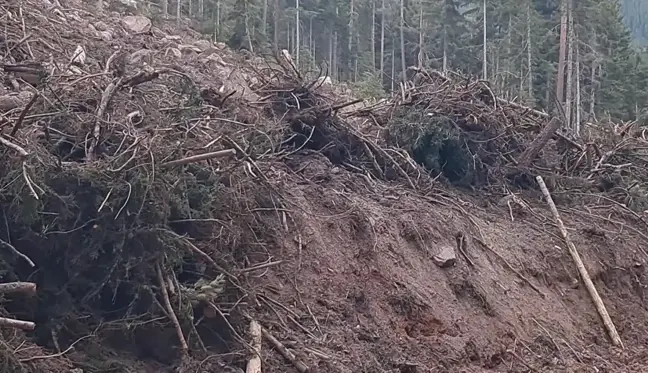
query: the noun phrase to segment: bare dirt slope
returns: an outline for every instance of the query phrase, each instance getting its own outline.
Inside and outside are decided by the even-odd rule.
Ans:
[[[563,210],[564,220],[626,345],[625,353],[612,347],[588,293],[579,281],[575,267],[543,202],[536,197],[527,198],[532,210],[515,213],[512,222],[507,208],[488,203],[488,195],[453,194],[424,198],[398,186],[382,183],[369,184],[362,176],[341,172],[322,157],[299,158],[295,168],[277,171],[280,184],[294,200],[301,240],[294,234],[287,234],[274,255],[289,261],[270,275],[272,287],[262,292],[290,308],[277,307],[277,315],[269,314],[278,334],[301,341],[305,349],[314,348],[331,357],[329,365],[311,353],[309,361],[319,361],[320,371],[361,372],[385,371],[450,372],[595,372],[606,371],[645,372],[644,348],[647,313],[643,299],[646,279],[642,246],[645,239],[622,224],[607,223],[605,216]],[[439,268],[432,259],[442,246],[457,248],[457,264],[452,268]],[[464,236],[466,258],[459,253],[456,236]],[[288,320],[291,313],[302,326]]]
[[[368,108],[295,72],[288,60],[243,56],[159,17],[126,16],[126,9],[96,10],[74,0],[62,4],[31,0],[0,2],[6,20],[0,89],[0,281],[36,284],[36,296],[3,295],[0,364],[3,371],[22,372],[240,372],[252,357],[248,325],[257,320],[266,331],[261,350],[264,372],[291,372],[297,369],[321,372],[646,372],[645,231],[646,138],[631,122],[616,133],[592,125],[590,138],[580,141],[557,133],[530,163],[517,162],[550,119],[548,115],[499,100],[485,83],[449,79],[433,72],[417,71],[401,94]],[[544,176],[569,230],[626,346],[613,348],[532,177]],[[292,362],[282,356],[281,346],[293,354]]]

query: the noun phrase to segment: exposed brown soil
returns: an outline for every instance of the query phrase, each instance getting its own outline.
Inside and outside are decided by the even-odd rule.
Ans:
[[[364,111],[337,88],[318,86],[287,68],[285,62],[246,57],[202,39],[197,33],[156,17],[145,33],[128,31],[119,12],[94,16],[79,2],[66,2],[64,8],[28,1],[0,1],[3,12],[14,16],[8,21],[2,89],[0,164],[0,281],[34,281],[38,286],[37,298],[13,297],[2,299],[3,316],[36,322],[35,331],[1,330],[0,369],[6,371],[67,373],[76,368],[87,372],[241,372],[249,358],[247,326],[254,318],[315,372],[472,372],[648,372],[645,248],[648,239],[643,211],[648,203],[641,189],[648,179],[642,153],[647,141],[629,126],[621,134],[595,128],[589,145],[554,138],[531,165],[520,171],[512,164],[547,121],[544,113],[530,113],[506,102],[494,105],[484,83],[439,82],[447,100],[417,89]],[[624,342],[625,349],[613,347],[531,174],[546,177],[568,230]],[[262,354],[265,373],[298,371],[264,339]],[[184,359],[161,289],[166,287],[190,349]],[[233,156],[168,166],[168,162],[230,148]],[[456,265],[442,268],[432,258],[448,246],[456,255]],[[200,281],[220,281],[213,299],[199,298]],[[68,70],[76,45],[84,45],[88,60]],[[434,100],[442,119],[427,123],[426,106]],[[46,72],[35,77],[14,69],[32,64]],[[457,157],[453,170],[442,150],[429,150],[447,145]],[[100,100],[112,83],[118,87],[102,112]],[[34,260],[34,269],[6,248],[7,244]],[[88,147],[98,122],[101,132],[93,150]],[[460,145],[434,142],[450,133]],[[527,205],[507,202],[513,190]],[[43,95],[29,107],[30,91]],[[451,121],[459,130],[445,127]]]
[[[643,300],[646,278],[642,245],[646,240],[616,224],[583,213],[575,214],[564,208],[564,220],[625,343],[625,352],[612,348],[585,287],[577,283],[578,274],[543,203],[536,196],[527,198],[533,211],[515,215],[512,222],[507,208],[490,204],[488,194],[480,197],[462,193],[424,199],[400,187],[382,183],[369,185],[363,177],[340,171],[324,158],[311,155],[294,162],[307,168],[297,173],[290,169],[278,170],[281,185],[294,202],[302,244],[296,234],[288,234],[273,255],[288,262],[264,277],[262,293],[277,300],[292,312],[276,307],[279,317],[263,308],[258,311],[281,337],[297,340],[304,349],[315,348],[331,358],[327,361],[311,354],[306,360],[317,364],[322,372],[373,372],[377,371],[424,372],[642,372],[647,370],[644,350],[647,311]],[[467,237],[466,253],[475,266],[459,255],[456,267],[441,270],[431,259],[440,245],[455,245],[458,233]],[[540,289],[544,297],[513,273],[501,259],[473,239],[481,229],[485,242]],[[290,370],[287,364],[273,363],[271,373]],[[301,327],[286,318],[293,312]]]

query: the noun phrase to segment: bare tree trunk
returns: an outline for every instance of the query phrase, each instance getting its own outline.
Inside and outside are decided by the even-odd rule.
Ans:
[[[580,70],[581,72],[580,59],[580,55],[578,46],[576,46],[576,59],[575,63],[576,67],[576,93],[575,116],[575,124],[574,122],[575,134],[580,137],[581,123],[581,77]]]
[[[188,0],[188,17],[191,18],[192,16],[193,6],[193,2],[192,0]]]
[[[515,69],[513,60],[512,43],[512,17],[510,14],[508,19],[507,40],[507,48],[505,68],[506,70],[511,72]],[[510,79],[507,73],[505,71],[502,75],[502,87],[506,87],[508,89],[512,83],[508,80]],[[500,71],[499,64],[493,73],[493,76],[498,76]]]
[[[161,0],[161,4],[162,12],[164,17],[168,16],[168,0]]]
[[[359,78],[359,65],[358,50],[356,50],[356,57],[354,60],[354,82],[357,82]],[[359,50],[360,42],[360,33],[356,31],[355,35],[356,39],[356,45]]]
[[[518,167],[524,168],[528,167],[531,163],[537,156],[561,125],[561,121],[554,116],[542,129],[538,135],[534,139],[528,148],[522,153],[518,159]]]
[[[527,77],[528,85],[528,103],[532,106],[534,102],[533,91],[533,80],[532,57],[532,50],[531,27],[531,0],[527,1],[527,65],[527,69],[528,79]]]
[[[594,55],[591,64],[590,84],[591,90],[589,98],[590,102],[588,114],[588,122],[594,118],[596,97],[597,82],[596,81],[596,74],[598,66],[596,55]],[[597,38],[596,34],[594,32],[590,40],[590,45],[594,44]]]
[[[261,0],[263,1],[262,8],[262,24],[261,31],[265,38],[266,36],[267,38],[267,32],[268,12],[268,1],[270,0]],[[205,0],[201,0],[199,1],[203,1]]]
[[[180,0],[176,0],[177,3],[176,14],[177,25],[179,26],[180,22],[181,14],[181,7],[182,1]]]
[[[315,69],[316,67],[316,47],[313,36],[313,18],[312,14],[309,20],[309,47],[311,55],[311,68]]]
[[[423,2],[421,1],[419,5],[419,44],[418,63],[418,67],[419,69],[423,68],[424,62],[424,35],[423,8]]]
[[[448,35],[447,34],[447,27],[444,23],[443,33],[444,31],[443,40],[443,57],[442,66],[444,74],[447,73],[448,69],[448,64],[447,49],[448,45],[447,40]]]
[[[376,42],[375,38],[376,28],[376,20],[375,22],[376,14],[376,0],[371,0],[372,10],[372,15],[371,38],[371,47],[372,65],[371,63],[372,68],[372,72],[375,73],[376,71],[376,48],[375,44]]]
[[[503,85],[504,84],[500,85],[498,83],[498,77],[496,74],[497,71],[499,71],[500,61],[500,54],[498,49],[497,49],[493,52],[494,56],[492,59],[495,63],[491,63],[492,69],[492,71],[491,80],[494,86],[499,87],[497,86],[502,87],[502,88],[506,93],[507,91],[507,87]],[[488,76],[488,74],[484,75],[482,72],[482,77],[487,76]],[[486,68],[486,65],[484,63],[483,68]]]
[[[330,75],[332,80],[333,78],[333,71],[332,73],[333,65],[333,33],[330,29],[329,32],[329,36],[328,53],[328,57],[329,73],[328,71],[329,77]]]
[[[355,4],[354,0],[350,0],[349,26],[349,31],[348,48],[347,46],[348,51],[348,55],[349,61],[348,60],[349,79],[352,80],[354,79],[355,75],[354,63],[355,59],[353,55],[353,49],[354,27],[354,19],[355,7],[354,9]]]
[[[395,52],[396,54],[395,45],[395,40],[393,40],[392,44],[391,63],[391,92],[394,92],[395,88]]]
[[[333,66],[334,78],[339,80],[338,71],[338,52],[337,54],[338,48],[338,34],[337,29],[334,33],[333,56]],[[339,9],[336,5],[336,20],[339,16]]]
[[[248,42],[249,51],[254,54],[254,50],[252,40],[253,35],[250,28],[250,21],[249,17],[250,7],[248,0],[243,0],[241,1],[245,1],[244,6],[244,19],[245,35],[247,36]]]
[[[573,129],[573,122],[571,117],[572,111],[573,83],[573,66],[574,42],[575,44],[574,35],[574,27],[572,13],[572,0],[568,0],[568,20],[569,24],[568,29],[568,53],[566,65],[567,67],[566,95],[565,106],[565,124],[566,128]]]
[[[487,12],[486,4],[486,0],[483,0],[483,57],[482,76],[483,80],[487,80],[488,75],[487,74],[487,21],[486,16],[487,18],[486,10]]]
[[[520,72],[519,89],[519,93],[517,93],[521,96],[523,96],[524,92],[524,88],[525,78],[524,80],[525,74],[524,76],[525,71],[525,67],[524,62],[521,62],[520,67],[519,74]]]
[[[199,18],[201,21],[202,23],[204,20],[204,0],[198,0],[198,6]]]
[[[589,103],[588,120],[591,120],[594,116],[596,96],[596,85],[595,81],[596,77],[597,66],[595,61],[592,61],[591,72],[591,77],[590,75],[591,82],[590,101]]]
[[[403,83],[406,79],[406,71],[405,50],[405,46],[404,29],[405,25],[404,8],[404,0],[401,0],[400,5],[400,43],[401,59],[402,79]]]
[[[567,2],[570,0],[562,0],[561,7],[560,39],[559,49],[559,53],[558,70],[556,82],[556,98],[561,105],[563,101],[564,86],[565,60],[566,49],[567,43],[567,20],[568,22]]]
[[[300,11],[299,0],[296,0],[296,23],[295,27],[296,37],[295,43],[296,47],[296,55],[295,57],[296,61],[296,65],[299,70],[300,66],[300,30],[301,26],[300,21]]]
[[[279,26],[280,24],[279,20],[280,20],[279,0],[275,0],[273,4],[272,14],[273,16],[273,46],[276,53],[279,49]]]
[[[215,25],[214,32],[214,40],[219,40],[221,33],[220,12],[221,1],[220,0],[216,0],[216,9],[215,13],[212,13],[212,16],[215,17],[214,22],[214,27]]]
[[[385,0],[382,0],[381,11],[381,30],[380,53],[380,72],[381,82],[383,82],[385,73],[384,67],[385,57],[384,53],[385,45],[385,15],[386,11],[385,6]]]

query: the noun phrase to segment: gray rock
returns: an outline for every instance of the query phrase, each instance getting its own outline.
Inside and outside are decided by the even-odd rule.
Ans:
[[[96,22],[95,21],[94,26],[95,28],[100,31],[105,31],[109,30],[109,26],[104,22],[100,21]]]
[[[456,263],[456,256],[454,247],[445,245],[440,247],[439,248],[439,252],[433,256],[433,260],[436,265],[441,268],[446,268],[454,266]]]
[[[200,51],[200,52],[204,52],[205,51],[211,47],[211,42],[207,40],[199,40],[194,43],[194,45],[201,50]]]
[[[99,34],[100,38],[104,41],[111,41],[113,38],[113,36],[111,32],[109,31],[100,31]]]
[[[121,21],[123,27],[129,32],[133,34],[139,34],[148,32],[151,28],[152,24],[151,25],[151,20],[146,17],[142,16],[124,16]]]
[[[168,48],[165,54],[165,55],[170,54],[174,56],[174,57],[178,59],[182,58],[182,53],[179,49],[175,48]]]
[[[151,64],[150,61],[150,57],[152,53],[152,51],[147,49],[140,49],[140,50],[133,52],[128,58],[128,63],[133,64],[137,64],[141,62],[141,61],[145,61]]]

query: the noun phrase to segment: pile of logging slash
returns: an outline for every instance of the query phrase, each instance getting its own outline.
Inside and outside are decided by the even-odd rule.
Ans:
[[[303,373],[309,369],[247,313],[248,273],[280,263],[249,248],[271,246],[276,237],[291,228],[288,204],[272,167],[307,149],[324,155],[334,164],[371,179],[396,182],[415,191],[439,186],[438,179],[475,188],[538,189],[532,174],[552,178],[552,189],[577,189],[590,199],[605,194],[633,215],[647,207],[648,158],[645,133],[631,123],[609,134],[592,126],[590,138],[580,141],[556,131],[559,121],[542,112],[499,99],[485,83],[419,70],[396,96],[371,107],[355,108],[360,100],[338,100],[333,90],[321,89],[326,79],[304,79],[285,53],[263,67],[249,65],[204,40],[188,46],[177,43],[178,38],[150,25],[143,16],[111,20],[114,30],[76,9],[43,9],[41,3],[31,0],[2,4],[6,14],[3,69],[0,76],[7,84],[0,93],[0,253],[1,293],[33,294],[38,286],[36,301],[14,302],[6,308],[17,318],[35,317],[36,323],[5,317],[0,324],[49,336],[43,343],[61,351],[53,357],[64,361],[72,346],[88,337],[108,340],[117,333],[133,345],[132,326],[148,340],[163,340],[170,335],[180,347],[156,346],[160,357],[200,365],[201,355],[244,350],[255,356],[250,364],[258,366],[259,336],[264,336]],[[0,358],[2,367],[39,371],[38,362],[17,347],[24,341],[3,334],[0,339],[10,347]],[[239,66],[245,66],[237,88],[226,85]],[[242,325],[250,325],[251,345],[238,334]],[[141,44],[157,50],[156,57],[145,60]],[[109,31],[115,48],[102,40]],[[19,282],[33,277],[36,284]]]

